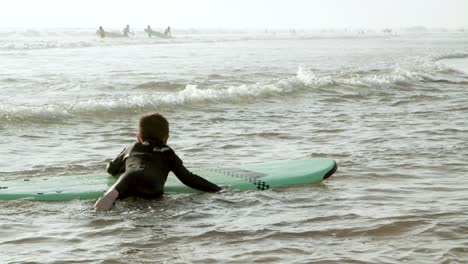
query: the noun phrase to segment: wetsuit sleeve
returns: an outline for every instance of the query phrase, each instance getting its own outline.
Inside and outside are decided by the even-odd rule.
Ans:
[[[123,151],[108,164],[106,169],[108,173],[115,177],[125,172],[125,157],[127,154],[129,148],[125,148]]]
[[[216,192],[221,190],[221,187],[197,175],[190,172],[183,164],[182,160],[172,151],[173,157],[171,160],[171,170],[177,177],[180,181],[189,187],[202,191],[211,192]]]

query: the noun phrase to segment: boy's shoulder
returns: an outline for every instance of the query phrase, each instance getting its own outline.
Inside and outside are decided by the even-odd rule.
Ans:
[[[152,144],[152,143],[147,141],[143,142],[136,141],[138,142],[134,142],[130,147],[135,148],[142,148],[148,151],[155,152],[170,152],[174,153],[173,149],[169,146],[165,144]]]

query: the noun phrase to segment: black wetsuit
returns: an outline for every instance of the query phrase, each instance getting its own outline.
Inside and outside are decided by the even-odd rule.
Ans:
[[[123,199],[130,196],[134,196],[148,198],[156,198],[162,196],[165,182],[171,170],[181,182],[190,187],[202,191],[213,192],[220,191],[220,187],[192,173],[185,168],[182,161],[175,153],[172,149],[158,140],[150,140],[143,143],[137,142],[124,149],[107,167],[107,172],[115,177],[121,175],[114,186],[119,193],[119,198]]]

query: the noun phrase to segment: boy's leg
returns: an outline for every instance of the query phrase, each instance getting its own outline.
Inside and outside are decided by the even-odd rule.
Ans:
[[[95,203],[94,208],[97,210],[108,210],[111,208],[118,197],[119,196],[119,192],[113,188],[111,188],[108,192]]]
[[[127,171],[119,177],[117,181],[111,186],[104,196],[97,200],[94,206],[96,210],[109,210],[113,205],[117,198],[123,199],[129,196],[130,190],[134,189],[133,188],[133,184],[135,176],[135,171]]]

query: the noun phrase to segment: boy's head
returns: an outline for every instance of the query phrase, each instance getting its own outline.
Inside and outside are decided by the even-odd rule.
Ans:
[[[152,139],[157,139],[161,141],[166,144],[169,136],[169,124],[166,118],[160,114],[155,112],[156,113],[150,113],[143,115],[140,119],[139,124],[138,135],[138,139],[142,142]]]

